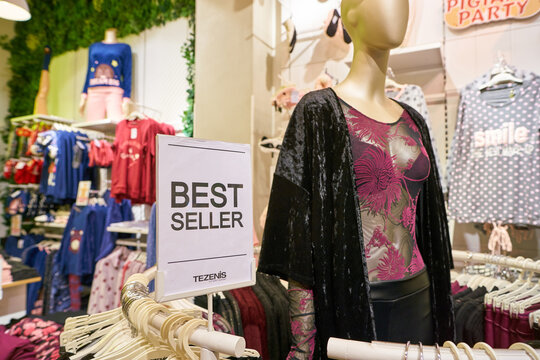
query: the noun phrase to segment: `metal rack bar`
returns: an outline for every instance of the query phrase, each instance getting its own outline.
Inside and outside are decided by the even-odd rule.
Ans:
[[[522,259],[516,258],[500,255],[494,255],[467,251],[453,250],[452,253],[454,260],[462,261],[470,263],[486,263],[521,269],[527,271],[540,272],[540,261],[535,262],[534,260],[530,259]]]

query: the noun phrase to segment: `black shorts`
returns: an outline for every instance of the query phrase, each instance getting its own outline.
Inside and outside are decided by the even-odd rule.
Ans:
[[[384,341],[404,343],[408,341],[415,343],[421,342],[427,345],[433,345],[434,340],[430,293],[430,283],[426,269],[411,278],[402,280],[377,282],[371,283],[371,297],[375,319],[376,332],[378,341]]]

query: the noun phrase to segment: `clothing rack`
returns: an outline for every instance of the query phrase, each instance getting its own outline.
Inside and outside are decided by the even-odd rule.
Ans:
[[[78,127],[75,127],[68,125],[60,123],[55,123],[57,124],[53,124],[53,130],[64,130],[74,132],[79,132],[85,134],[88,138],[77,136],[77,140],[84,141],[99,140],[104,139],[109,141],[114,142],[115,138],[111,136],[106,135],[102,132],[94,130],[86,129]]]
[[[527,271],[536,272],[540,273],[540,262],[536,262],[532,259],[516,258],[500,255],[494,255],[467,251],[453,250],[452,253],[454,260],[463,261],[467,263],[486,263],[521,269]]]
[[[39,184],[8,184],[8,188],[21,189],[39,189]]]
[[[138,239],[135,241],[127,239],[117,239],[115,243],[116,245],[129,246],[135,247],[138,249],[147,247],[147,244],[143,242],[140,241],[140,239]]]
[[[443,347],[413,345],[382,342],[366,342],[347,340],[334,338],[330,338],[327,347],[328,357],[332,359],[353,360],[392,360],[415,359],[434,359],[445,360],[464,359],[487,360],[503,359],[506,360],[540,359],[540,351],[534,349],[529,345],[522,343],[513,344],[509,349],[493,349],[488,345],[484,343],[477,343],[473,349],[461,343],[457,345],[446,341]]]
[[[244,353],[246,345],[245,339],[241,337],[215,331],[211,331],[201,326],[194,330],[189,339],[189,343],[212,352],[217,352],[238,357]],[[135,300],[143,298],[149,298],[147,291],[147,286],[150,280],[154,279],[156,272],[155,266],[143,272],[142,277],[137,274],[128,279],[122,290],[122,305],[123,313],[130,322],[134,320],[126,314],[130,314],[129,309],[131,305]],[[147,317],[149,325],[159,333],[162,326],[168,318],[165,314],[159,312],[154,315]],[[176,334],[178,344],[184,340],[178,336],[180,329]],[[204,357],[210,359],[213,357]],[[136,311],[140,311],[139,307]]]
[[[43,234],[46,239],[57,240],[62,240],[63,236],[62,234],[45,233]]]
[[[12,124],[16,126],[20,124],[32,124],[38,122],[43,122],[49,124],[53,124],[57,123],[67,125],[73,124],[73,120],[72,120],[50,115],[35,114],[29,115],[12,118],[10,120]]]

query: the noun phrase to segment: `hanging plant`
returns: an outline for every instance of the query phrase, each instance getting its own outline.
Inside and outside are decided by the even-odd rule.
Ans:
[[[186,77],[188,84],[187,95],[187,108],[184,112],[182,118],[183,128],[183,132],[186,136],[193,137],[193,125],[194,103],[194,85],[195,63],[195,23],[193,15],[189,20],[190,33],[186,42],[181,49],[183,58],[186,60],[187,70],[187,77]]]
[[[32,20],[15,24],[15,35],[10,41],[0,38],[1,46],[10,52],[9,64],[12,72],[12,77],[8,83],[10,94],[10,102],[8,112],[8,118],[30,114],[33,112],[34,100],[38,89],[42,59],[43,46],[48,45],[53,49],[55,56],[80,48],[87,48],[94,42],[101,40],[106,29],[113,27],[117,29],[119,37],[136,34],[152,27],[162,25],[169,21],[182,17],[189,18],[192,31],[182,50],[188,66],[188,103],[187,118],[191,119],[185,126],[192,129],[192,114],[193,94],[194,45],[193,22],[195,10],[195,0],[118,0],[28,0],[29,6],[33,15]]]

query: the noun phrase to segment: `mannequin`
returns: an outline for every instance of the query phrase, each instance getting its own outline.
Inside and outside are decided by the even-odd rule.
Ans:
[[[131,49],[128,44],[118,43],[117,38],[117,31],[114,27],[105,31],[104,41],[92,44],[89,50],[89,60],[87,78],[81,97],[79,107],[80,114],[84,117],[85,108],[87,108],[86,120],[90,121],[101,120],[105,118],[110,118],[114,120],[119,120],[128,114],[131,90]],[[90,103],[89,107],[86,103]]]
[[[399,46],[405,35],[409,6],[408,0],[343,0],[341,13],[344,24],[353,41],[354,55],[349,76],[334,89],[324,89],[306,94],[297,105],[284,138],[273,181],[258,270],[289,280],[289,299],[293,340],[289,359],[326,358],[326,343],[330,337],[367,341],[376,340],[400,342],[417,341],[441,343],[454,337],[454,323],[449,274],[452,263],[447,221],[442,192],[427,127],[420,114],[408,106],[388,99],[385,94],[385,80],[390,49]],[[369,149],[372,153],[379,151],[394,170],[356,172],[363,164],[374,159],[358,158],[358,149]],[[372,263],[382,250],[399,254],[397,262],[386,262],[382,268]],[[378,196],[363,198],[360,190],[368,178],[375,178],[370,190]],[[351,125],[351,113],[372,124],[357,131]],[[380,230],[379,243],[372,243],[375,237],[373,228]],[[410,294],[418,294],[423,297],[407,303]],[[399,311],[382,306],[386,300]],[[359,132],[369,134],[360,139]],[[366,150],[363,156],[370,156]]]
[[[106,43],[111,43],[109,44],[117,43],[117,30],[114,28],[110,28],[105,31],[105,37],[103,42]]]
[[[39,88],[38,93],[35,99],[34,106],[34,114],[39,114],[48,115],[48,111],[47,100],[49,88],[49,66],[52,54],[50,46],[44,46],[44,59],[39,84]]]
[[[369,117],[387,123],[395,121],[403,111],[401,106],[387,97],[384,90],[390,50],[400,45],[404,38],[408,21],[409,5],[407,0],[343,0],[342,5],[343,22],[353,40],[354,52],[349,74],[341,83],[334,88],[338,96]]]

